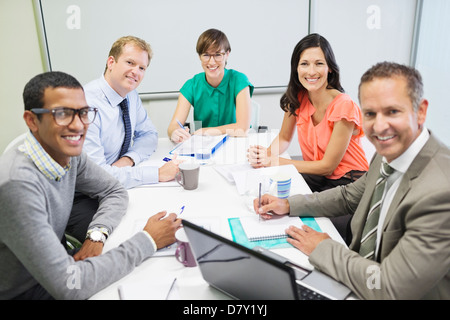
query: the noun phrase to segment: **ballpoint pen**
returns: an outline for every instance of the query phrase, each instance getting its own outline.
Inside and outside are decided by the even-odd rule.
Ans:
[[[179,214],[178,213],[178,217],[183,213],[185,206],[182,206]]]
[[[259,203],[258,210],[261,206],[261,183],[259,183]],[[259,213],[258,218],[259,223],[260,221],[261,214]]]
[[[182,123],[177,119],[178,120],[176,120],[181,129],[184,129],[184,127]]]
[[[177,281],[177,277],[176,279],[175,277],[172,283],[168,293],[166,297],[166,301],[167,300],[170,298],[173,288],[174,290],[175,282]]]

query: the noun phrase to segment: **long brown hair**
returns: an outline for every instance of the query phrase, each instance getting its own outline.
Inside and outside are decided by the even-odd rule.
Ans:
[[[341,92],[345,92],[340,83],[340,76],[339,67],[336,62],[334,54],[330,44],[324,37],[316,33],[308,35],[298,42],[294,49],[291,59],[291,71],[290,78],[287,90],[280,99],[280,107],[285,112],[290,111],[291,115],[295,115],[296,110],[300,107],[300,103],[298,97],[299,92],[306,90],[300,82],[297,69],[301,54],[305,50],[309,48],[317,47],[321,48],[324,54],[326,62],[331,71],[328,75],[328,89],[335,89]]]

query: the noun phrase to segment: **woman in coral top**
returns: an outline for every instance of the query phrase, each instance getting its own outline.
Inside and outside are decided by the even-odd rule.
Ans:
[[[253,167],[261,167],[278,165],[293,164],[305,179],[312,191],[322,191],[340,185],[346,184],[355,180],[368,170],[368,163],[360,139],[364,135],[362,127],[362,115],[359,107],[344,91],[340,83],[339,69],[329,42],[323,37],[317,34],[310,34],[304,38],[296,45],[291,60],[291,75],[287,90],[280,100],[280,106],[285,112],[280,133],[267,149],[261,146],[250,146],[248,154],[249,160]],[[296,128],[301,149],[303,160],[293,160],[279,157],[288,147],[294,134]]]

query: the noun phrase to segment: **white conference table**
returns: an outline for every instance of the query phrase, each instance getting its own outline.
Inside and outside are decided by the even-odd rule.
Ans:
[[[268,146],[276,134],[272,133],[250,133],[247,137],[231,138],[217,151],[213,158],[213,163],[200,167],[199,182],[198,188],[194,190],[185,190],[180,186],[176,186],[172,183],[138,187],[129,190],[129,205],[128,210],[118,226],[110,236],[105,244],[105,252],[120,245],[124,241],[143,228],[148,218],[157,212],[164,211],[179,213],[181,207],[186,206],[181,217],[203,225],[209,226],[211,230],[231,239],[231,233],[228,223],[228,218],[238,217],[256,214],[249,210],[246,204],[246,197],[238,193],[236,186],[216,170],[215,166],[241,165],[245,167],[247,163],[246,151],[250,145],[257,144]],[[123,298],[142,299],[187,299],[191,300],[230,299],[226,295],[208,285],[203,279],[199,267],[186,267],[176,260],[174,255],[168,256],[154,256],[144,262],[128,275],[91,297],[91,299],[120,299],[119,288],[122,287]],[[313,268],[309,263],[306,255],[293,247],[273,250],[294,263],[309,269]],[[162,159],[174,148],[174,144],[167,138],[160,138],[158,148],[149,161],[143,165],[163,165]],[[317,223],[323,231],[328,233],[331,237],[345,244],[334,226],[328,218],[316,218]],[[310,189],[302,178],[302,184],[296,193],[310,193]],[[189,158],[185,158],[186,161],[194,161]]]

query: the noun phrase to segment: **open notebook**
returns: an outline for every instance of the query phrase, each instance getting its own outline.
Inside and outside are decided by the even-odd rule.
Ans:
[[[302,220],[298,217],[280,216],[273,216],[273,218],[269,220],[259,219],[258,215],[241,217],[240,216],[240,221],[243,229],[249,241],[255,241],[277,239],[286,238],[287,236],[285,230],[291,226],[295,226],[301,228],[303,224]]]

